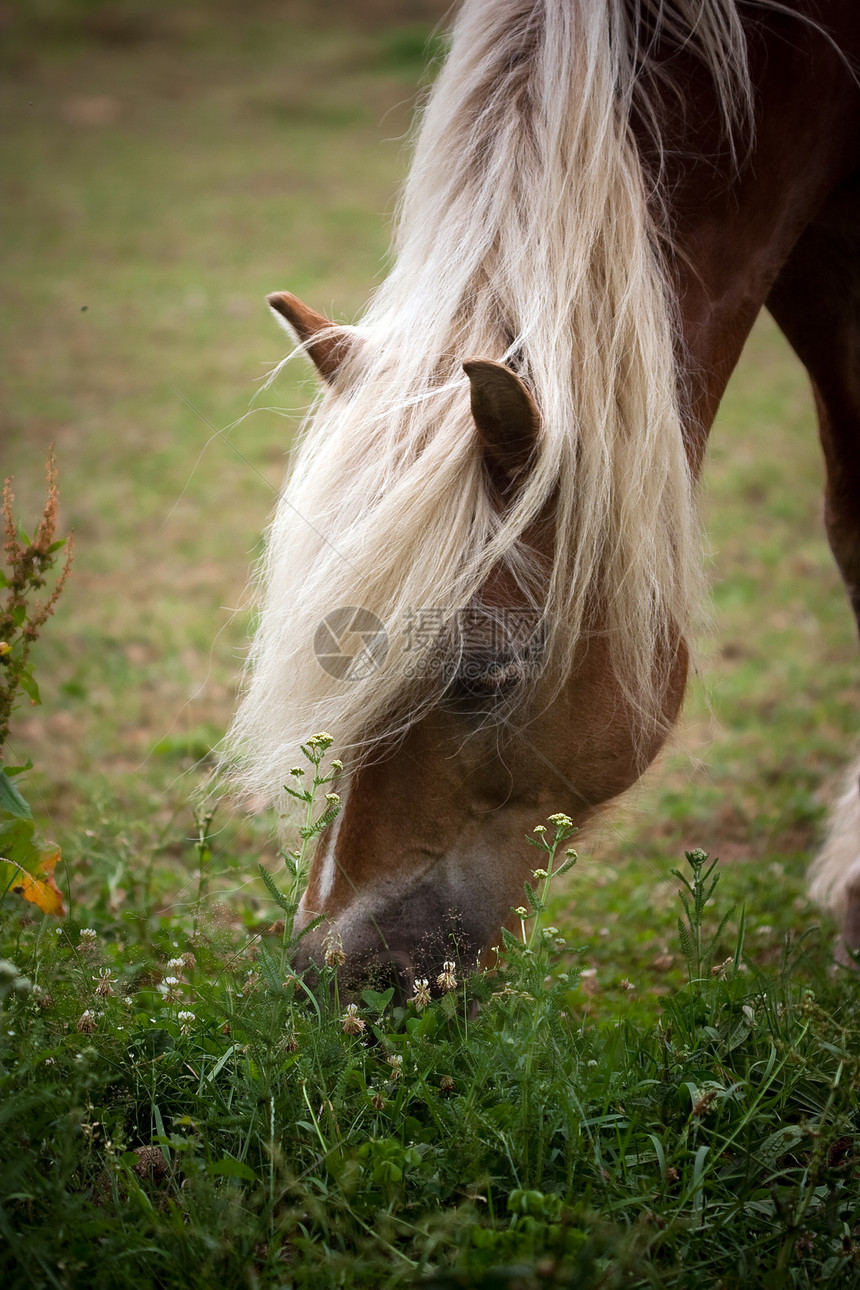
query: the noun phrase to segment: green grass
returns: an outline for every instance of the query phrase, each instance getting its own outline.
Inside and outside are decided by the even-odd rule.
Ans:
[[[5,208],[2,474],[15,474],[16,511],[29,529],[41,509],[44,455],[56,443],[64,527],[76,530],[74,574],[34,656],[44,705],[18,711],[9,759],[34,762],[25,790],[42,833],[62,843],[69,917],[59,934],[3,903],[2,952],[52,996],[51,1009],[10,993],[3,1016],[3,1221],[26,1235],[35,1285],[183,1285],[396,1284],[432,1271],[438,1285],[515,1285],[487,1268],[522,1263],[521,1284],[715,1284],[747,1258],[741,1285],[850,1285],[857,1167],[833,1145],[856,1132],[856,985],[827,977],[832,929],[804,898],[804,870],[821,834],[826,802],[857,740],[856,635],[821,524],[822,471],[807,380],[768,318],[757,325],[714,428],[703,499],[713,586],[713,622],[674,745],[599,832],[576,839],[581,857],[548,914],[578,953],[556,965],[547,998],[512,967],[511,985],[540,999],[533,1015],[479,977],[466,990],[486,1003],[477,1018],[459,1001],[381,1022],[378,1046],[366,1047],[265,978],[245,997],[247,944],[277,913],[256,869],[277,866],[270,821],[216,815],[202,876],[190,801],[229,718],[249,624],[244,587],[312,381],[296,368],[261,395],[258,383],[284,350],[262,298],[283,286],[349,322],[385,269],[389,223],[428,36],[443,6],[385,0],[326,8],[296,3],[142,5],[32,0],[9,11],[0,102]],[[700,846],[722,857],[719,915],[736,910],[714,951],[719,962],[735,952],[742,909],[746,933],[736,972],[693,989],[678,936],[675,868],[685,850]],[[201,938],[183,999],[197,1019],[187,1035],[157,989],[168,958],[190,947],[196,921]],[[120,985],[91,1036],[75,1028],[105,967]],[[165,1177],[141,1178],[129,1153],[164,1138]],[[393,1085],[380,1054],[408,1048],[418,1072]],[[692,1117],[689,1088],[718,1085],[713,1114]],[[745,1005],[761,1020],[733,1045]],[[91,958],[80,952],[80,927],[99,932]],[[369,1103],[362,1082],[383,1088],[384,1111]],[[301,1041],[295,1053],[276,1047],[290,1025]],[[438,1081],[454,1071],[457,1092],[443,1096]]]
[[[211,920],[174,919],[150,940],[105,937],[72,921],[6,928],[12,962],[0,962],[0,994],[6,996],[0,1038],[0,1166],[3,1181],[1,1270],[8,1286],[343,1287],[423,1286],[523,1290],[540,1287],[849,1286],[860,1268],[856,1089],[860,1024],[855,980],[818,974],[814,990],[791,982],[804,950],[796,947],[773,972],[742,972],[743,931],[735,933],[734,953],[717,968],[725,921],[709,902],[713,879],[700,852],[686,865],[685,912],[676,940],[686,963],[686,984],[666,995],[658,1027],[617,1010],[599,1020],[582,1018],[579,961],[549,928],[536,891],[525,949],[511,938],[502,970],[449,980],[436,1002],[391,1007],[392,990],[340,999],[337,967],[324,968],[316,997],[307,993],[274,938],[239,947],[234,933]]]

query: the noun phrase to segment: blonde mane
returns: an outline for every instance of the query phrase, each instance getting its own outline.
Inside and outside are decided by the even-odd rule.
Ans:
[[[658,37],[690,49],[706,64],[717,88],[728,133],[748,109],[746,46],[733,0],[466,0],[453,31],[452,48],[424,112],[400,209],[393,267],[358,326],[364,339],[307,423],[289,483],[272,523],[261,571],[262,609],[248,664],[246,686],[228,742],[239,784],[278,797],[302,740],[327,729],[341,752],[407,726],[439,695],[406,679],[404,646],[410,614],[432,607],[451,619],[474,600],[492,570],[505,566],[544,618],[549,666],[561,684],[598,602],[617,677],[646,722],[658,720],[663,682],[654,659],[670,655],[697,599],[700,558],[693,485],[684,448],[671,297],[661,251],[668,234],[631,132],[631,113],[648,125],[660,156],[659,122],[649,48]],[[510,508],[499,514],[479,449],[462,362],[473,356],[505,361],[527,381],[543,421],[534,465]],[[337,681],[318,666],[314,637],[325,615],[350,604],[370,610],[385,625],[390,647],[384,663],[364,676]],[[555,544],[551,571],[539,570],[522,536],[552,501]]]

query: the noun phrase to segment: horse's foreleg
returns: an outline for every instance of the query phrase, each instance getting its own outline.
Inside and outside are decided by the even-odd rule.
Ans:
[[[766,304],[808,371],[813,385],[826,467],[825,520],[829,541],[845,584],[860,630],[860,173],[842,185],[798,243],[776,281]],[[810,893],[816,901],[832,909],[840,923],[842,938],[838,957],[846,960],[845,947],[860,949],[860,762],[856,763],[834,811],[823,850],[812,866]]]

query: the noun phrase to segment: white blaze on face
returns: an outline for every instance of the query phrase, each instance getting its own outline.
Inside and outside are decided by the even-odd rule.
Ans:
[[[327,833],[325,850],[317,853],[313,861],[314,883],[314,902],[315,908],[311,909],[307,904],[308,887],[302,895],[296,917],[296,929],[300,930],[323,911],[333,888],[337,867],[335,856],[337,840],[346,807],[346,800],[348,792],[348,781],[345,776],[337,786],[340,799],[340,811]]]

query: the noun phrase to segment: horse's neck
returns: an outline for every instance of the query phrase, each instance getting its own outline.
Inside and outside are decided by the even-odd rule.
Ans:
[[[681,117],[675,106],[667,133],[662,187],[672,211],[674,248],[671,259],[686,355],[681,356],[687,382],[688,452],[698,470],[706,440],[724,390],[751,328],[794,244],[837,186],[860,167],[860,91],[846,68],[844,57],[860,67],[860,29],[854,0],[832,0],[827,17],[843,55],[821,34],[792,16],[767,15],[764,30],[777,36],[766,41],[754,31],[750,34],[751,73],[756,89],[755,133],[748,153],[741,142],[737,173],[733,173],[729,151],[720,137],[710,89],[691,66],[690,91]]]

